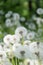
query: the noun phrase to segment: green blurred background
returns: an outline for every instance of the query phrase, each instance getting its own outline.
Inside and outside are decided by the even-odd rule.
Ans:
[[[4,15],[2,16],[0,13],[0,42],[4,36],[4,35],[9,34],[14,34],[14,31],[16,27],[14,26],[10,28],[5,27],[5,22],[6,18],[5,20],[5,14],[9,11],[11,11],[16,12],[20,14],[20,16],[24,16],[26,19],[26,21],[24,22],[20,22],[21,24],[22,25],[26,27],[28,29],[29,29],[27,25],[24,23],[28,22],[26,23],[30,22],[34,22],[32,20],[32,15],[34,15],[34,14],[38,16],[36,12],[37,9],[39,8],[43,8],[43,0],[0,0],[0,10],[3,10],[4,11]],[[34,23],[36,27],[36,28],[37,29],[32,31],[37,31],[38,27],[36,23]]]
[[[43,0],[0,0],[0,9],[2,9],[5,13],[10,10],[16,12],[20,13],[22,16],[31,17],[27,15],[35,13],[36,9],[39,8],[43,8]]]

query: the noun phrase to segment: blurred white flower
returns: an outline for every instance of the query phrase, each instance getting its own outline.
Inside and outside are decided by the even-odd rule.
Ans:
[[[19,61],[19,65],[24,65],[24,63],[20,62]]]
[[[31,52],[33,53],[38,52],[38,47],[37,42],[32,42],[29,47]]]
[[[11,49],[13,48],[9,45],[4,45],[4,47],[3,48],[6,53],[10,51],[10,49]]]
[[[5,65],[12,65],[12,63],[8,61],[6,61],[2,64]]]
[[[20,42],[20,37],[16,35],[12,35],[11,42],[12,44],[16,44],[16,42]]]
[[[38,13],[36,14],[42,15],[43,13],[43,9],[42,8],[38,8],[36,12]]]
[[[13,13],[13,17],[14,21],[19,21],[20,19],[20,15],[17,13]]]
[[[35,32],[29,32],[27,35],[27,39],[31,40],[35,38]]]
[[[14,53],[15,57],[20,58],[18,59],[23,59],[30,58],[32,54],[30,52],[29,48],[26,46],[21,46],[23,45],[20,46],[14,50]]]
[[[20,47],[22,45],[19,43],[17,43],[13,45],[13,51],[17,49],[16,48]]]
[[[22,36],[19,34],[15,33],[15,35],[17,35],[21,40]]]
[[[21,25],[19,21],[20,21],[20,15],[17,13],[13,13],[13,17],[14,25],[19,26]]]
[[[11,22],[11,19],[6,19],[5,23],[6,27],[12,27],[14,24],[14,22]]]
[[[37,35],[35,36],[41,36],[43,31],[43,29],[39,28],[37,32]]]
[[[8,11],[8,12],[11,16],[13,13],[12,11]]]
[[[38,60],[34,60],[26,59],[25,61],[25,65],[39,65],[38,62]]]
[[[0,63],[7,58],[7,56],[5,52],[6,51],[0,50]]]
[[[36,23],[37,21],[38,26],[41,27],[41,21],[42,23],[41,18],[37,18]]]
[[[0,50],[3,50],[3,48],[0,44]]]
[[[35,62],[35,65],[39,65],[39,64],[38,60],[33,61]]]
[[[7,11],[9,12],[5,14],[5,18],[10,18],[13,13],[12,11]]]
[[[13,49],[11,45],[4,45],[4,48],[3,48],[6,53],[8,58],[12,59],[14,56]]]
[[[3,15],[4,13],[4,11],[2,10],[0,10],[0,15]]]
[[[7,35],[3,38],[4,43],[7,45],[9,45],[11,43],[11,39],[12,35],[9,34]]]
[[[32,42],[29,46],[29,50],[30,50],[33,56],[32,55],[32,59],[37,59],[38,58],[39,52],[37,42]]]
[[[10,49],[7,53],[7,57],[11,59],[14,57],[14,54],[12,49]]]
[[[24,22],[22,21],[25,21],[25,17],[21,17],[20,20],[20,21]]]
[[[27,29],[25,27],[21,26],[19,27],[15,30],[15,34],[20,34],[22,36],[20,37],[25,37],[27,34]]]
[[[35,57],[41,59],[39,60],[43,60],[43,43],[39,42],[34,42],[30,44],[29,48],[32,53],[33,55],[34,53],[34,55],[33,59]]]
[[[38,25],[38,27],[41,27],[42,22],[43,24],[43,19],[39,17],[37,17],[32,20],[35,20]]]
[[[43,59],[43,42],[39,42],[39,56],[42,61]]]
[[[27,40],[25,40],[23,44],[29,46],[31,43],[31,41]]]
[[[36,27],[34,23],[31,23],[28,25],[29,29],[34,30],[36,29]]]
[[[38,30],[38,34],[39,32],[41,34],[43,30],[43,29],[39,28]]]
[[[1,65],[12,65],[12,63],[8,60],[10,59],[4,59],[0,64]]]

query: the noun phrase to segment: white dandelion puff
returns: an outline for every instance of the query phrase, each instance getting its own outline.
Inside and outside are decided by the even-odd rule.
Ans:
[[[15,34],[20,34],[22,36],[20,37],[25,37],[27,34],[27,29],[24,27],[21,26],[19,27],[15,30]]]
[[[13,37],[9,34],[7,35],[3,38],[4,43],[8,45],[11,43],[11,37]]]
[[[35,32],[29,32],[27,35],[27,39],[31,40],[35,38]]]

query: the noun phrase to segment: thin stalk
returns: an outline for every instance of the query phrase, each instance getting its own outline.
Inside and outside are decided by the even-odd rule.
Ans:
[[[22,35],[21,42],[22,46],[23,45],[24,39]]]
[[[12,65],[15,65],[14,59],[12,57]]]
[[[17,64],[19,65],[19,59],[17,57]]]
[[[16,65],[17,65],[17,58],[15,58],[16,62]]]

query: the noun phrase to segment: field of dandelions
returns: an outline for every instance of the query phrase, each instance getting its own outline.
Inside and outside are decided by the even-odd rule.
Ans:
[[[43,0],[0,0],[0,65],[43,65]]]

